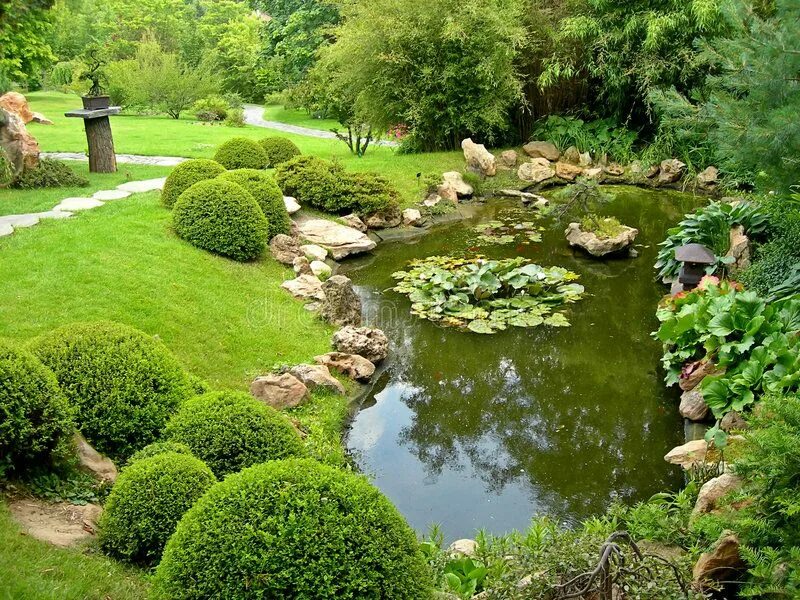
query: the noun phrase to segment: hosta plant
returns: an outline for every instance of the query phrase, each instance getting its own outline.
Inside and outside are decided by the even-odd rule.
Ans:
[[[486,260],[480,257],[467,259],[442,256],[433,256],[410,262],[407,270],[397,272],[392,275],[399,282],[393,290],[408,296],[412,303],[412,313],[441,325],[461,328],[477,333],[490,334],[508,327],[534,327],[543,324],[556,327],[570,326],[564,312],[556,312],[557,308],[581,299],[584,294],[584,287],[576,282],[578,275],[560,267],[541,267],[521,257],[501,260]]]

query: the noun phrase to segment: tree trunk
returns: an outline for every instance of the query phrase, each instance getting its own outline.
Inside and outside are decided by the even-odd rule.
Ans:
[[[93,119],[85,119],[84,122],[89,151],[89,171],[95,173],[112,173],[117,172],[116,159],[110,122],[109,116],[105,116]]]

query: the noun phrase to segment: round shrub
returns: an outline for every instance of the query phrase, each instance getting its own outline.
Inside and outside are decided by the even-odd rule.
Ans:
[[[335,469],[307,458],[263,463],[229,477],[212,487],[182,519],[167,546],[155,577],[156,597],[173,599],[206,598],[291,598],[295,599],[346,598],[418,599],[430,596],[431,578],[413,532],[392,504],[363,477]]]
[[[258,463],[305,454],[304,446],[298,434],[288,419],[278,412],[245,393],[227,391],[210,393],[190,399],[169,422],[166,429],[166,436],[173,441],[181,442],[190,447],[194,455],[204,460],[219,478]]]
[[[136,461],[122,471],[114,485],[105,505],[99,525],[101,546],[107,553],[132,562],[153,564],[159,561],[165,545],[180,519],[216,480],[208,466],[194,456],[170,452],[166,452]]]
[[[257,141],[242,137],[235,137],[220,145],[213,159],[218,162],[228,169],[243,169],[247,168],[258,169],[265,169],[269,164],[268,157],[262,146]]]
[[[48,459],[57,450],[66,449],[68,440],[74,430],[73,411],[61,390],[54,374],[30,352],[0,341],[0,466],[23,467],[30,463]]]
[[[301,154],[301,152],[294,142],[286,138],[278,136],[265,137],[259,142],[267,154],[269,166],[276,167],[292,158]]]
[[[254,169],[239,169],[222,173],[218,178],[238,184],[250,193],[259,205],[268,221],[268,235],[269,239],[279,234],[289,234],[291,230],[291,220],[284,204],[282,191],[272,177],[266,172]]]
[[[161,196],[162,204],[169,208],[173,207],[181,194],[195,183],[214,178],[225,171],[224,167],[215,161],[206,159],[196,159],[187,161],[176,166],[167,178]]]
[[[188,378],[175,358],[162,342],[132,327],[110,322],[69,324],[37,338],[32,345],[33,353],[53,371],[68,400],[77,408],[77,424],[82,433],[97,450],[115,459],[124,460],[137,450],[158,439],[169,417],[191,393]]]
[[[174,207],[173,214],[173,224],[176,234],[196,247],[240,261],[250,260],[258,256],[264,249],[268,240],[268,222],[263,212],[251,194],[239,185],[228,181],[214,179],[195,184],[181,195]]]
[[[167,440],[152,443],[133,454],[128,460],[128,465],[141,460],[166,453],[174,453],[188,455],[193,455],[191,449],[185,444],[173,441]]]

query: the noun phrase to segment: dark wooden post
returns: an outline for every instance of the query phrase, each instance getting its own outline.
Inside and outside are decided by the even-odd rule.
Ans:
[[[83,118],[84,122],[89,152],[89,171],[95,173],[112,173],[117,171],[115,153],[109,116],[120,112],[120,107],[110,107],[105,109],[89,110],[82,109],[65,113],[66,117]]]

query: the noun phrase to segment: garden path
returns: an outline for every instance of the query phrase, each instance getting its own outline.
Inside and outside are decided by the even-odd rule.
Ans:
[[[120,163],[141,165],[170,167],[175,166],[189,159],[182,157],[150,156],[123,154],[116,154],[117,162]],[[44,152],[39,155],[43,158],[49,158],[59,160],[82,161],[88,161],[87,155],[83,153],[73,152]]]

